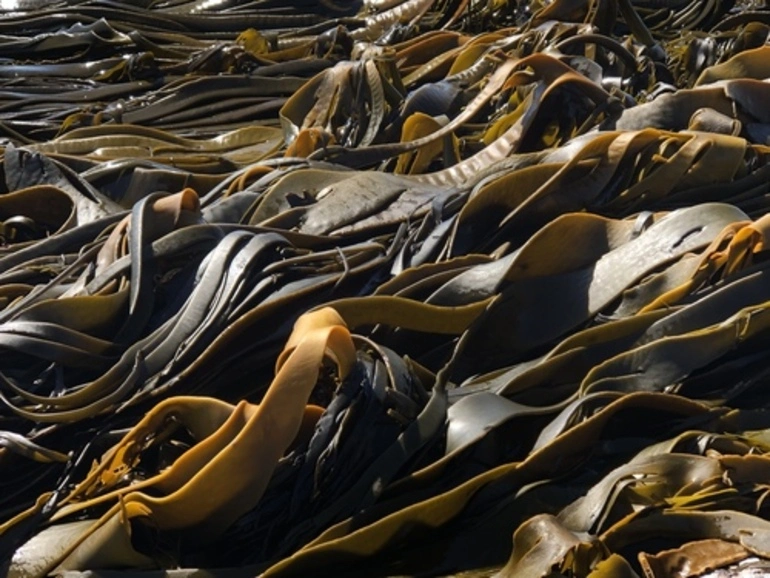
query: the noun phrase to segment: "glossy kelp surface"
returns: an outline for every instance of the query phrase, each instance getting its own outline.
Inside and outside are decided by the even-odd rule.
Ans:
[[[768,364],[770,204],[769,13],[764,5],[739,2],[374,0],[356,2],[194,1],[32,1],[1,5],[0,51],[0,561],[8,577],[166,577],[466,575],[683,578],[746,575],[770,563]]]

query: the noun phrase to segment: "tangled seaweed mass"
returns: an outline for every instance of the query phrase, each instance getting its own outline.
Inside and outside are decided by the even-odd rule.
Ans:
[[[679,578],[738,575],[770,565],[770,111],[770,8],[737,0],[139,0],[20,0],[0,16],[0,567],[7,578],[86,577],[190,576],[199,569],[216,578],[470,574],[518,578]]]

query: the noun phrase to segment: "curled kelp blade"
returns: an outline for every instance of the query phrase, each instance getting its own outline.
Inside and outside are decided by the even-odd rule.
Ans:
[[[320,129],[331,135],[335,141],[346,146],[367,146],[373,141],[388,110],[383,83],[390,82],[381,74],[374,60],[366,60],[359,62],[344,61],[322,72],[296,92],[284,105],[279,112],[285,141],[291,144],[304,131]],[[314,151],[314,147],[304,147],[301,156],[308,156]],[[395,92],[395,88],[391,86],[390,91]]]
[[[269,390],[260,406],[250,406],[244,402],[234,406],[213,400],[173,398],[149,415],[117,445],[75,490],[62,501],[62,508],[53,519],[64,516],[99,503],[118,502],[72,544],[67,545],[55,558],[47,560],[37,573],[43,575],[61,563],[78,565],[78,559],[90,538],[103,545],[130,531],[129,520],[136,518],[159,530],[190,529],[204,521],[210,533],[216,534],[213,523],[222,531],[237,517],[234,512],[248,510],[240,493],[254,487],[249,472],[237,474],[241,481],[233,477],[232,492],[220,493],[211,484],[217,485],[224,471],[231,477],[242,466],[244,456],[233,455],[240,448],[251,456],[252,450],[237,440],[250,439],[271,457],[259,461],[264,490],[278,460],[299,431],[306,400],[317,379],[317,374],[328,345],[332,357],[338,365],[340,379],[344,379],[355,361],[355,348],[340,318],[332,309],[324,309],[301,320],[277,364],[276,389]],[[169,415],[179,415],[180,409],[183,422],[196,433],[199,442],[176,461],[172,467],[140,483],[121,488],[123,472],[129,473],[149,436],[157,435]],[[261,437],[283,435],[273,427],[267,429],[258,423],[261,406],[263,413],[276,404],[284,406],[286,442],[274,443]],[[120,564],[126,545],[107,560],[101,564]],[[167,495],[159,498],[143,493],[144,488],[158,488]],[[298,403],[300,407],[293,416],[288,406]],[[298,387],[306,393],[298,397],[292,392]],[[188,512],[184,521],[179,516],[180,512]],[[305,386],[297,377],[305,374]],[[28,564],[21,559],[16,565]],[[212,408],[217,417],[212,420]],[[86,555],[82,563],[89,564]]]
[[[86,182],[76,173],[64,165],[40,153],[8,146],[4,152],[5,179],[8,190],[12,191],[35,185],[51,185],[60,189],[71,198],[75,208],[77,217],[76,223],[83,224],[118,212],[122,209],[116,204],[103,196]]]
[[[760,100],[767,89],[766,83],[746,78],[725,81],[722,85],[702,85],[692,89],[686,89],[663,95],[651,102],[626,110],[612,126],[617,129],[632,130],[650,126],[670,130],[682,130],[687,129],[697,111],[705,108],[740,122],[744,129],[738,133],[755,143],[766,144],[759,126],[767,123],[767,115],[754,104]],[[736,107],[740,107],[741,115],[735,114]],[[753,125],[756,131],[749,131],[748,127]],[[714,133],[719,133],[723,130],[715,130]]]
[[[715,285],[720,281],[730,281],[732,276],[737,276],[741,270],[749,268],[756,257],[754,255],[765,251],[766,226],[770,221],[766,215],[754,222],[734,223],[727,227],[711,244],[694,264],[694,268],[689,277],[682,280],[680,285],[669,289],[643,308],[643,310],[651,310],[664,304],[673,304],[705,286]]]
[[[307,445],[286,456],[280,463],[262,502],[236,522],[224,535],[221,542],[211,544],[212,552],[204,555],[223,564],[234,556],[249,562],[266,561],[295,550],[333,523],[343,519],[377,500],[382,488],[403,469],[415,453],[434,443],[441,432],[445,411],[445,402],[436,394],[429,396],[421,383],[399,357],[388,350],[369,343],[360,343],[355,368],[337,390],[320,418]],[[201,553],[190,552],[188,556],[192,564]],[[282,536],[280,543],[273,542],[272,536]]]
[[[52,516],[54,521],[119,497],[121,508],[131,508],[132,499],[145,487],[165,488],[177,495],[185,489],[187,477],[195,471],[203,456],[224,449],[218,438],[232,436],[224,432],[237,426],[229,425],[242,410],[212,399],[196,398],[173,398],[159,405],[95,466],[84,481],[62,500],[60,509]],[[383,350],[379,353],[388,360],[387,365],[363,360],[358,363],[371,382],[371,394],[385,407],[392,406],[383,417],[390,415],[398,408],[405,413],[392,424],[398,428],[415,420],[386,450],[367,470],[364,476],[328,510],[321,510],[325,518],[316,516],[314,524],[327,524],[353,503],[362,505],[361,499],[353,499],[353,494],[379,493],[377,480],[382,480],[385,470],[395,474],[406,459],[434,436],[443,421],[445,404],[435,394],[429,399],[421,384],[412,377],[406,365],[394,353]],[[119,521],[114,507],[73,543],[63,548],[62,569],[92,563],[112,565],[131,560],[133,565],[144,559],[127,546],[132,525]],[[164,441],[180,424],[167,421],[172,414],[200,441],[176,461],[173,466],[152,478],[121,488],[150,446]],[[332,434],[324,424],[334,425],[336,412],[346,415],[346,400],[358,396],[355,392],[361,385],[355,371],[345,382],[351,391],[339,390],[325,420],[318,424],[315,435],[308,441],[308,464],[323,469],[328,449],[320,455],[321,461],[315,466],[316,452],[323,448]],[[305,332],[315,330],[317,318],[330,315],[328,307],[299,320],[285,351],[277,366],[282,368],[306,342]],[[48,539],[57,540],[52,527],[18,552],[17,569],[36,565],[35,554]],[[330,352],[334,359],[345,364],[344,351],[333,346]],[[355,323],[365,322],[359,317],[348,308],[348,317]],[[106,554],[98,559],[89,554],[99,543],[98,550]],[[392,394],[384,385],[389,380],[394,380]],[[139,516],[143,519],[149,512],[142,507]],[[362,428],[371,424],[360,416]],[[285,466],[296,462],[296,458],[285,462]],[[114,546],[110,546],[116,539],[121,545]],[[346,421],[350,421],[359,408]]]
[[[517,529],[513,536],[513,552],[510,560],[495,576],[501,578],[517,576],[529,576],[538,578],[549,575],[555,566],[566,572],[573,571],[583,576],[601,556],[601,547],[597,544],[592,544],[590,540],[582,540],[559,523],[559,521],[548,515],[535,516]],[[543,534],[549,535],[547,540],[542,539]]]
[[[652,555],[643,552],[639,554],[639,561],[646,574],[653,576],[663,576],[672,571],[672,566],[683,561],[690,567],[690,571],[694,574],[704,574],[708,571],[742,562],[750,556],[749,552],[741,545],[719,539],[706,539],[689,542],[678,548],[662,551]]]

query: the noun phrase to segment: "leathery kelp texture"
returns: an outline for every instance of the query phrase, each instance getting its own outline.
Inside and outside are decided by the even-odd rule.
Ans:
[[[144,0],[2,1],[0,36],[0,569],[10,578],[209,576],[441,576],[678,578],[747,576],[770,568],[770,352],[770,12],[762,2],[674,0]]]

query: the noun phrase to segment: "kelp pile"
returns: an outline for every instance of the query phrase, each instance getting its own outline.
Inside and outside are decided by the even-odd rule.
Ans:
[[[94,570],[119,576],[197,567],[222,577],[443,575],[463,571],[506,577],[676,578],[748,572],[770,564],[770,395],[770,259],[770,46],[770,13],[764,5],[727,0],[374,0],[20,1],[0,17],[0,560],[8,577],[25,578]]]

